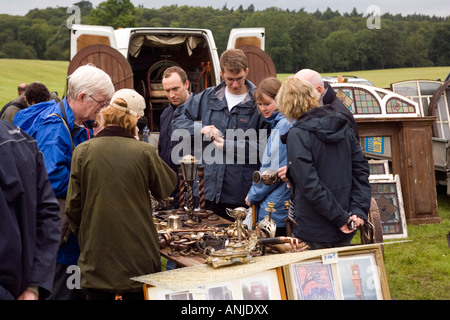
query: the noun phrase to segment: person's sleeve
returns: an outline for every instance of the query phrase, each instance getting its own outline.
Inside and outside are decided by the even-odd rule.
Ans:
[[[60,120],[55,118],[55,120],[42,124],[41,129],[37,131],[36,139],[38,143],[38,147],[42,152],[44,156],[45,164],[51,184],[57,198],[66,199],[67,188],[70,176],[70,166],[72,154],[72,147],[70,135]]]
[[[372,194],[371,186],[369,182],[370,169],[367,161],[364,157],[363,152],[359,143],[356,139],[353,139],[352,169],[352,196],[351,200],[350,209],[351,213],[356,215],[362,218],[367,221],[368,217],[368,213],[370,209],[371,199],[371,192]]]
[[[149,145],[147,150],[149,159],[149,188],[152,194],[156,200],[160,201],[165,199],[170,196],[175,189],[177,182],[177,177],[174,171],[159,157],[157,153],[156,148],[152,148]]]
[[[37,155],[37,203],[37,218],[36,216],[37,230],[36,239],[32,271],[29,286],[39,286],[39,296],[44,299],[50,295],[52,291],[56,262],[56,256],[59,246],[61,235],[61,230],[59,214],[59,204],[56,198],[48,177],[42,156],[38,150]]]
[[[68,219],[70,228],[75,235],[78,235],[79,229],[81,222],[82,205],[81,200],[81,190],[80,173],[82,148],[80,147],[74,149],[71,167],[71,172],[69,181],[67,194],[66,201],[66,215]]]

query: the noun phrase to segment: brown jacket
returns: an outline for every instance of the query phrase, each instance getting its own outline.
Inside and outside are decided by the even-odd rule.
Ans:
[[[118,293],[142,291],[142,284],[130,280],[130,278],[161,271],[158,237],[153,221],[149,190],[156,199],[161,200],[167,198],[175,188],[177,179],[175,173],[159,158],[156,148],[146,143],[137,140],[129,133],[120,127],[106,127],[96,138],[81,144],[75,149],[72,160],[71,173],[67,197],[66,211],[72,231],[78,236],[81,250],[78,264],[81,270],[82,287]]]

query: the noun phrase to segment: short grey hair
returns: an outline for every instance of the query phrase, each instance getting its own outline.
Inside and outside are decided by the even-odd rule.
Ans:
[[[90,96],[90,95],[99,94],[107,96],[108,99],[111,99],[115,92],[114,86],[110,77],[107,73],[91,64],[87,64],[80,67],[75,70],[72,74],[68,76],[67,93],[67,97],[71,100],[75,100],[80,93],[84,93]]]

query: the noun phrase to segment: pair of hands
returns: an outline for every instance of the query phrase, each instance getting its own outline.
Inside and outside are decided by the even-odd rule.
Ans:
[[[202,134],[208,138],[211,138],[215,146],[219,149],[223,149],[224,145],[224,137],[220,131],[214,125],[210,125],[202,128],[201,133]]]

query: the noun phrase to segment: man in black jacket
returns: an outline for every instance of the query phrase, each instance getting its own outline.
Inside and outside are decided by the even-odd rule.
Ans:
[[[162,85],[170,104],[163,112],[160,118],[160,136],[158,142],[158,153],[161,158],[174,172],[178,174],[178,169],[177,165],[173,163],[171,154],[173,147],[177,142],[171,142],[172,131],[172,122],[175,109],[188,101],[191,96],[189,89],[190,85],[186,72],[180,67],[175,66],[167,68],[162,77]],[[174,207],[178,207],[179,189],[178,184],[171,196],[174,198]]]
[[[56,262],[56,255],[60,239],[60,230],[59,205],[48,178],[42,154],[37,147],[36,141],[13,124],[0,119],[0,157],[1,161],[0,174],[0,300],[31,300],[44,299],[51,294]]]

